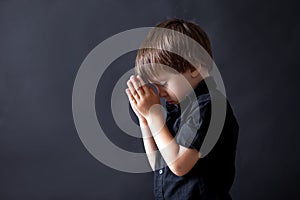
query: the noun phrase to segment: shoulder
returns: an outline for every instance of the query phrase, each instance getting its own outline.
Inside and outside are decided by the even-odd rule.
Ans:
[[[202,124],[201,121],[203,121],[205,119],[210,119],[211,105],[211,99],[209,94],[208,93],[206,94],[201,94],[203,95],[192,97],[194,98],[189,97],[183,104],[184,109],[182,111],[182,122],[188,122],[197,125],[196,127],[200,126]]]
[[[205,94],[203,94],[198,96],[190,97],[188,97],[184,103],[186,109],[190,110],[188,111],[193,111],[205,108],[211,103],[211,98],[209,93]]]
[[[199,114],[200,112],[200,117],[210,119],[212,113],[218,114],[219,113],[223,110],[226,117],[233,114],[232,109],[226,97],[220,91],[216,90],[213,90],[208,93],[202,94],[193,99],[192,101],[191,97],[188,102],[189,102],[186,111],[191,115]]]

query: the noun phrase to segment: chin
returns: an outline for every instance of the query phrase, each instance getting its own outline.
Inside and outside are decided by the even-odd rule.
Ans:
[[[172,104],[178,104],[178,102],[177,101],[169,100],[171,101],[166,101],[167,103]]]

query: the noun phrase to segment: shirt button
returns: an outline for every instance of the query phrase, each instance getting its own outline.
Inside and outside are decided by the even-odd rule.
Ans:
[[[162,174],[163,172],[163,170],[161,168],[159,171],[159,174]]]

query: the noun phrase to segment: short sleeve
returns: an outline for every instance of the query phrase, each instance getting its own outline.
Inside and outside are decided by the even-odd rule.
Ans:
[[[206,135],[208,128],[211,116],[211,105],[210,101],[203,106],[195,108],[188,113],[186,119],[181,122],[180,127],[175,137],[175,139],[178,144],[187,148],[193,148],[199,151]]]

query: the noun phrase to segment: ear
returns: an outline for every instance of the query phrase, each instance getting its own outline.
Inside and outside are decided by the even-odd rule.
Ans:
[[[200,75],[201,65],[197,67],[197,70],[196,68],[190,69],[190,73],[192,78],[196,78]]]

